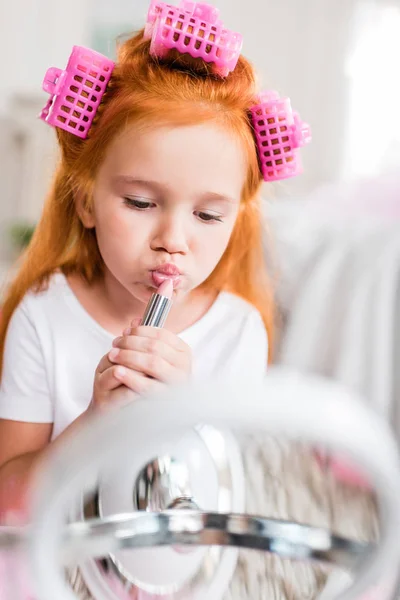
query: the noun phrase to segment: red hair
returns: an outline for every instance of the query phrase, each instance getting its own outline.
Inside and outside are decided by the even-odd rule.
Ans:
[[[76,211],[75,198],[80,193],[90,205],[93,186],[98,168],[112,139],[131,122],[139,126],[166,124],[177,126],[211,121],[235,134],[245,150],[248,161],[247,176],[242,192],[241,207],[228,247],[216,268],[202,285],[207,289],[231,291],[253,304],[261,313],[271,344],[273,335],[273,295],[264,262],[262,220],[259,194],[261,179],[257,155],[248,113],[257,91],[253,67],[241,56],[235,70],[224,80],[214,77],[205,63],[171,52],[167,62],[160,63],[149,56],[149,45],[141,32],[121,45],[113,74],[87,139],[83,140],[59,129],[57,133],[61,154],[57,170],[39,222],[16,275],[5,296],[0,327],[0,366],[2,362],[6,333],[12,314],[28,290],[41,288],[57,269],[68,275],[73,273],[80,274],[90,284],[103,275],[103,261],[98,248],[94,230],[84,228]]]

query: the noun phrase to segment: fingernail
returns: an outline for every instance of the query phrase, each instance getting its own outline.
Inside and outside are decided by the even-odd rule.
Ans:
[[[122,338],[122,336],[118,336],[120,337],[115,338],[112,343],[113,346],[117,346],[120,341]]]
[[[131,328],[129,327],[127,328],[123,331],[124,336],[125,335],[130,335],[131,333]]]
[[[119,378],[123,378],[124,377],[126,373],[126,369],[124,367],[118,366],[115,370],[115,372],[114,372],[117,379]]]
[[[108,355],[110,360],[112,361],[116,359],[119,353],[119,349],[115,348],[111,350]]]

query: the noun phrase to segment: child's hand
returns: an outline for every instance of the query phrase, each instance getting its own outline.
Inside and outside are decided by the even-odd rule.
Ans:
[[[150,392],[157,388],[157,384],[174,384],[187,380],[190,375],[192,360],[190,347],[177,336],[166,329],[141,326],[134,322],[132,328],[125,330],[124,335],[115,339],[113,343],[113,349],[107,354],[110,362],[123,368],[125,372],[119,381],[124,385],[139,395]]]
[[[125,375],[125,369],[111,362],[106,354],[100,361],[95,372],[93,394],[91,402],[89,406],[88,411],[110,408],[114,405],[118,404],[122,404],[135,398],[136,394],[124,385]]]
[[[124,335],[115,339],[113,343],[113,349],[102,358],[96,370],[94,384],[93,396],[91,404],[91,408],[100,408],[108,405],[132,400],[137,396],[154,392],[166,385],[185,381],[190,376],[192,359],[190,347],[176,335],[165,329],[138,326],[138,321],[134,321],[131,328],[125,330]]]

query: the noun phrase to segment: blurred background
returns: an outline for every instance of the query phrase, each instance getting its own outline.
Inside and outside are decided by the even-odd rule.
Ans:
[[[400,420],[396,400],[400,401],[400,168],[400,0],[214,0],[227,26],[244,34],[244,54],[256,64],[263,87],[276,89],[282,94],[290,96],[293,106],[312,127],[313,143],[302,150],[304,175],[273,187],[273,201],[269,189],[265,190],[266,221],[273,243],[266,239],[266,251],[277,283],[280,321],[274,361],[329,376],[357,389],[364,398],[389,417],[400,432]],[[143,26],[148,6],[148,0],[71,0],[64,2],[45,0],[0,0],[0,51],[3,58],[0,85],[0,280],[3,286],[12,273],[12,265],[29,238],[40,212],[56,159],[53,130],[36,118],[47,98],[40,88],[48,66],[65,67],[72,45],[87,45],[113,58],[117,35],[132,32]]]

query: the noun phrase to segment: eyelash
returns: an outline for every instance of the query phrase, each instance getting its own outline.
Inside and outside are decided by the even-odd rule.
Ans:
[[[129,207],[136,210],[141,211],[148,211],[154,203],[131,198],[124,198],[124,203]],[[196,211],[196,217],[197,215],[202,223],[208,223],[223,222],[222,216],[215,215],[201,211]]]
[[[223,222],[223,221],[222,217],[203,212],[204,211],[196,211],[198,216],[202,222],[206,223],[219,222]],[[206,217],[207,218],[201,218],[200,215],[202,215]]]
[[[145,211],[150,209],[152,204],[151,202],[130,198],[124,198],[124,202],[128,207],[141,211]]]

